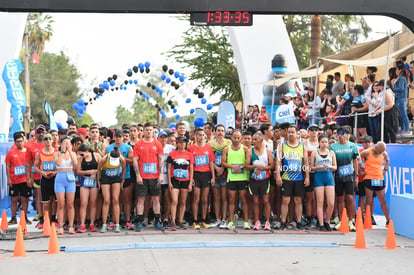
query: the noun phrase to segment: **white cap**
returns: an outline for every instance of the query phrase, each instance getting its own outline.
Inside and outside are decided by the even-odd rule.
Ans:
[[[303,82],[303,86],[309,88],[310,87],[310,83],[308,82]]]
[[[292,98],[297,96],[292,94],[292,93],[289,92],[287,93],[283,96],[288,97],[292,97]]]

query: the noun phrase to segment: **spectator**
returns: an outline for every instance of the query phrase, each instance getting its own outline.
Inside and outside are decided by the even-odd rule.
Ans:
[[[398,76],[393,85],[393,89],[395,94],[395,103],[397,107],[399,114],[401,130],[401,135],[410,135],[409,127],[409,123],[408,119],[406,105],[407,107],[407,99],[408,91],[407,80],[407,76],[404,64],[402,61],[396,61],[396,73]]]
[[[361,139],[366,136],[367,136],[367,132],[366,129],[368,126],[368,118],[367,114],[362,114],[360,113],[365,113],[368,109],[368,104],[365,99],[364,94],[364,90],[362,86],[360,85],[355,85],[353,92],[353,97],[351,110],[353,114],[357,114],[352,121],[355,121],[355,117],[357,120],[357,132],[356,134],[357,138]],[[352,122],[351,126],[355,125]]]
[[[266,108],[267,107],[263,105],[261,108],[261,112],[259,116],[258,115],[258,120],[261,126],[263,123],[267,123],[270,122],[270,118]]]
[[[344,83],[341,79],[341,75],[340,72],[335,72],[334,77],[335,81],[336,81],[332,88],[332,93],[334,98],[336,98],[336,96],[341,94],[343,92],[344,88]]]
[[[378,82],[374,82],[373,89],[370,98],[366,98],[368,105],[369,103],[368,110],[369,114],[368,115],[368,122],[371,136],[372,136],[374,144],[375,142],[376,144],[379,140],[378,135],[378,129],[379,123],[378,118],[377,111],[381,109],[382,105],[382,101],[380,97],[379,96],[379,92],[380,90]]]
[[[309,103],[308,101],[309,108],[307,108],[307,118],[309,119],[309,123],[311,124],[315,124],[319,125],[320,119],[320,115],[321,101],[320,97],[315,95],[315,90],[312,88],[311,87],[308,91],[309,99]]]
[[[392,85],[390,81],[387,82],[387,87],[384,94],[384,90],[385,80],[380,80],[378,85],[380,92],[380,96],[381,100],[385,100],[384,107],[384,123],[383,127],[384,131],[384,143],[396,143],[396,133],[398,130],[398,122],[395,104],[395,100],[393,92],[388,88]],[[381,121],[381,109],[375,112],[379,115],[377,120]]]

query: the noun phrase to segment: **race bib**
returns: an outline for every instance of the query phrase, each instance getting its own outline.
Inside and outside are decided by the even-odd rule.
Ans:
[[[15,176],[19,176],[26,175],[26,167],[24,166],[15,166],[14,168],[14,172]]]
[[[296,172],[301,170],[301,161],[297,160],[287,160],[286,169],[287,167],[288,171]]]
[[[166,163],[164,163],[164,165],[163,174],[167,175],[168,171],[167,172],[168,168],[168,164]]]
[[[383,180],[371,180],[371,186],[376,187],[382,187],[383,185]]]
[[[66,174],[68,182],[69,181],[73,181],[74,183],[76,179],[74,173],[72,172],[67,172]]]
[[[221,167],[222,159],[222,151],[216,151],[215,154],[215,162],[216,166]]]
[[[266,178],[266,171],[261,171],[259,175],[255,175],[257,174],[255,173],[252,174],[252,178],[258,180],[258,181],[265,180]]]
[[[244,172],[244,168],[241,168],[239,173],[236,173],[234,169],[232,167],[231,169],[231,173],[234,174],[243,174]],[[242,164],[236,164],[234,165],[238,165],[242,166]]]
[[[365,169],[365,161],[362,161],[360,165],[361,170],[362,169]]]
[[[180,169],[175,169],[173,173],[174,177],[178,179],[187,179],[188,177],[188,170]]]
[[[339,176],[342,177],[348,176],[353,174],[354,170],[353,171],[353,166],[350,164],[346,165],[344,165],[339,167],[338,172]]]
[[[156,174],[157,172],[157,167],[155,163],[144,163],[143,166],[143,173],[146,174]]]
[[[118,176],[120,172],[118,168],[113,168],[115,169],[108,169],[105,171],[105,175],[109,177],[113,177]]]
[[[83,183],[83,187],[87,187],[91,188],[96,186],[96,179],[92,179],[89,177],[84,177]]]
[[[55,162],[51,161],[43,161],[42,164],[42,170],[45,171],[55,171],[56,169],[56,167]]]
[[[195,165],[198,167],[207,165],[209,163],[209,159],[208,155],[203,155],[195,157]]]
[[[34,168],[34,164],[33,164],[31,169],[32,173],[34,173],[35,175],[36,172]]]

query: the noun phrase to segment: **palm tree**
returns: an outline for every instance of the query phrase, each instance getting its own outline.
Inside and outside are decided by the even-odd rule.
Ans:
[[[29,13],[27,19],[27,26],[26,24],[27,29],[29,44],[29,50],[31,54],[35,53],[40,55],[43,53],[45,46],[45,42],[50,40],[53,34],[53,29],[52,25],[54,22],[52,15],[44,15],[41,13]]]

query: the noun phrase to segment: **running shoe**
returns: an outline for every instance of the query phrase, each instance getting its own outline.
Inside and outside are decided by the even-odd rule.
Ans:
[[[144,226],[145,226],[150,224],[148,218],[144,218],[144,220],[142,224]]]
[[[71,227],[68,229],[68,233],[71,234],[75,234],[75,230],[74,227]]]
[[[227,224],[225,220],[222,220],[219,225],[219,228],[222,229],[226,229],[227,228]]]
[[[253,228],[253,230],[260,230],[261,228],[261,224],[260,220],[257,220]]]
[[[64,233],[64,228],[62,227],[60,227],[57,232],[57,235],[63,235]]]
[[[328,231],[327,230],[325,226],[319,226],[320,231],[324,232]]]
[[[273,229],[277,229],[277,230],[281,228],[281,222],[279,221],[275,221],[273,225]]]
[[[341,222],[340,222],[336,224],[333,229],[336,231],[339,231],[340,230]]]
[[[9,225],[12,225],[17,224],[17,218],[16,217],[12,217],[8,222]]]
[[[356,232],[356,229],[354,223],[351,221],[348,222],[349,229],[350,231],[355,232]]]
[[[302,231],[305,230],[305,226],[303,225],[302,220],[301,222],[297,222],[296,225],[296,230]]]
[[[103,224],[101,229],[100,232],[101,233],[106,233],[107,231],[107,224]]]
[[[250,230],[251,228],[249,224],[250,223],[245,221],[243,224],[243,229],[246,230]]]
[[[77,230],[77,233],[83,233],[87,232],[85,225],[82,224],[82,226],[81,224]]]
[[[155,225],[155,228],[158,230],[162,230],[163,229],[163,225],[161,221],[159,220],[158,220]]]
[[[32,225],[32,223],[26,216],[26,224],[28,225]]]
[[[127,230],[133,230],[133,226],[131,222],[126,222],[125,227]]]
[[[108,225],[107,226],[108,231],[109,230],[113,230],[115,226],[115,224],[116,223],[112,222]]]
[[[389,224],[390,220],[387,220],[386,223],[385,227],[388,228],[389,226]]]
[[[374,216],[371,216],[372,225],[377,225],[376,220],[375,222]]]
[[[196,230],[200,229],[200,225],[196,222],[193,222],[193,226],[192,224],[193,229],[197,229]]]
[[[266,221],[264,229],[270,231],[271,230],[271,226],[269,221]]]
[[[219,227],[220,226],[222,221],[221,221],[217,219],[218,220],[213,221],[215,222],[210,223],[210,226],[213,227]]]
[[[235,226],[233,221],[230,221],[227,225],[227,229],[231,230],[235,229]]]
[[[296,228],[296,222],[294,221],[292,221],[287,224],[287,228],[291,230],[295,230]]]
[[[43,223],[39,222],[36,226],[37,229],[43,229]]]
[[[89,231],[92,232],[96,232],[97,231],[95,225],[94,224],[90,224],[89,227]]]
[[[333,219],[332,217],[330,223],[333,224],[338,225],[336,224],[340,223],[339,217],[337,216],[336,215]]]
[[[177,227],[175,223],[174,223],[170,225],[170,230],[172,231],[176,231],[177,229]]]
[[[114,232],[117,233],[121,233],[120,225],[118,223],[117,225],[116,223]]]
[[[40,215],[38,214],[36,214],[33,220],[34,221],[39,221],[40,217]]]
[[[332,231],[332,229],[329,223],[328,222],[324,222],[324,226],[327,232],[328,231]]]
[[[281,222],[280,230],[285,231],[288,229],[286,222]]]
[[[176,224],[178,228],[182,230],[186,230],[186,225],[183,223],[176,221]]]
[[[208,223],[204,222],[201,222],[200,226],[204,228],[205,229],[209,229],[211,227]]]
[[[164,228],[168,228],[169,227],[169,223],[168,219],[164,219],[162,223],[162,224]]]
[[[143,228],[143,224],[141,222],[137,222],[135,225],[135,231],[140,232],[141,232]]]

